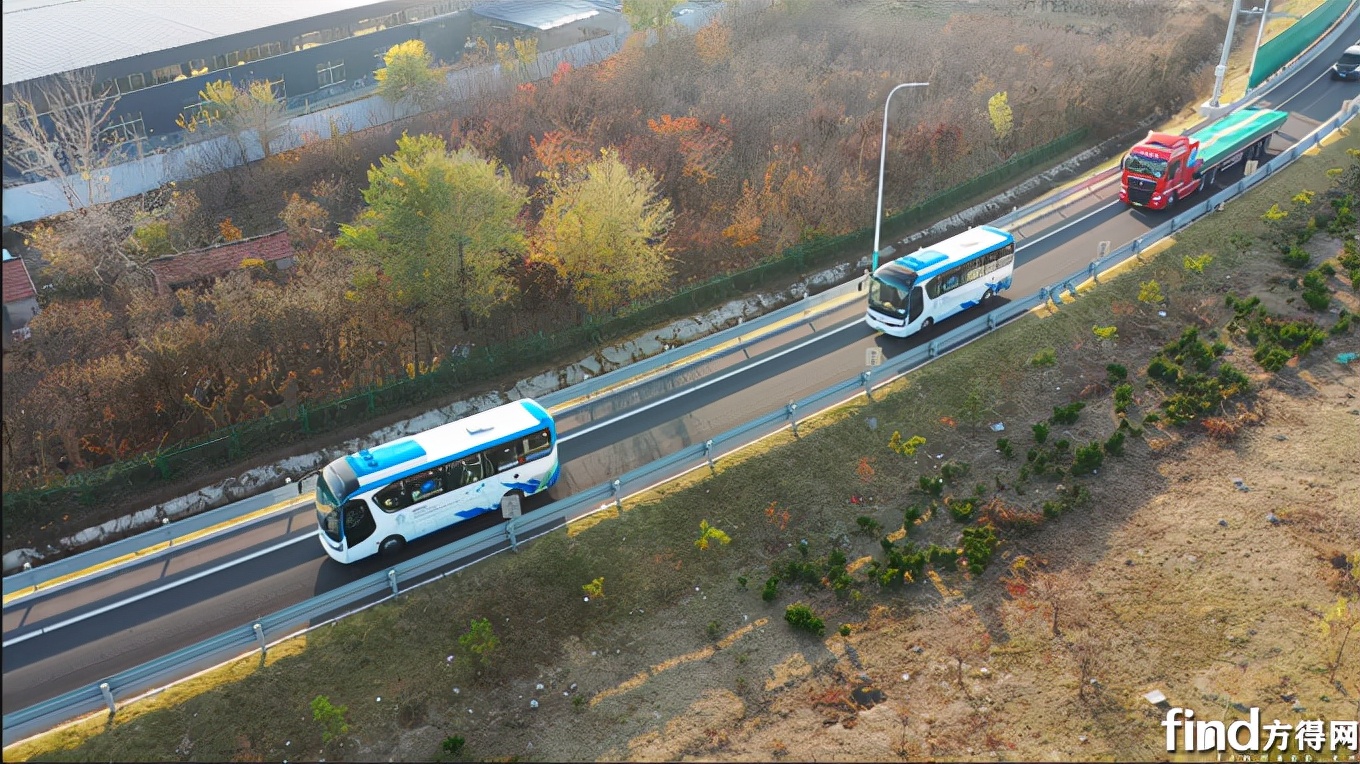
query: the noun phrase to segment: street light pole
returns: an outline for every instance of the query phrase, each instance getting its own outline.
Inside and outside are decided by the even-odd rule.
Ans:
[[[1209,106],[1215,108],[1220,107],[1220,98],[1222,93],[1232,39],[1234,34],[1237,16],[1241,11],[1241,0],[1234,0],[1229,17],[1229,22],[1219,64],[1215,69],[1215,82]]]
[[[884,175],[886,156],[886,145],[889,107],[892,96],[900,89],[912,87],[925,87],[930,83],[924,82],[915,82],[913,83],[903,83],[896,86],[890,91],[885,101],[883,127],[881,144],[879,182],[875,223],[874,247],[872,259],[871,273],[877,269],[879,257],[883,199]]]

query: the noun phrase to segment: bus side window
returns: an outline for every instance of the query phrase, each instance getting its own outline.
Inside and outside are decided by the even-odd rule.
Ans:
[[[409,495],[403,486],[402,482],[399,481],[388,486],[374,495],[374,503],[385,512],[392,513],[399,511],[409,505]]]
[[[513,468],[519,464],[519,460],[516,451],[516,444],[512,443],[493,447],[486,452],[490,459],[495,471],[500,472]]]
[[[926,292],[931,299],[939,298],[941,291],[940,287],[942,276],[937,276],[929,281],[926,287]]]
[[[531,434],[522,440],[521,450],[525,459],[532,459],[545,454],[549,452],[551,448],[551,438],[549,430],[545,429],[538,432]]]
[[[409,503],[418,503],[443,493],[445,489],[442,467],[420,473],[407,478],[402,482],[409,493]]]
[[[992,273],[998,266],[998,262],[1001,255],[1001,251],[995,251],[988,254],[985,258],[985,264],[984,273]]]
[[[960,269],[956,268],[948,272],[943,277],[943,283],[941,287],[941,292],[948,292],[958,287],[960,282]]]
[[[484,478],[485,470],[484,462],[481,454],[474,454],[448,466],[454,486],[460,488],[480,482]]]

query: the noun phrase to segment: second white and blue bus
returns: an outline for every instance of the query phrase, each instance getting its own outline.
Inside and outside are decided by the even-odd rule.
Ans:
[[[870,277],[866,323],[874,329],[896,337],[904,337],[930,327],[954,314],[986,302],[1002,290],[1011,287],[1014,268],[1015,244],[1013,236],[1006,231],[989,226],[980,226],[952,237],[930,247],[881,265]]]
[[[500,509],[502,499],[512,493],[524,498],[547,490],[559,480],[560,468],[555,423],[546,409],[532,399],[523,399],[335,460],[318,473],[315,497],[321,544],[329,556],[345,564],[377,554],[396,554],[410,541],[475,516]]]

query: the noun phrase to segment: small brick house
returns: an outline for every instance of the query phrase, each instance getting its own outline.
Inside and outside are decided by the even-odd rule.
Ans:
[[[23,260],[12,255],[6,248],[3,252],[2,276],[3,292],[4,344],[7,349],[12,341],[25,339],[28,335],[27,325],[39,312],[36,289]]]
[[[158,292],[165,293],[184,288],[207,284],[216,278],[238,268],[247,260],[259,260],[280,270],[291,268],[294,264],[294,252],[286,231],[281,230],[276,232],[170,256],[161,257],[148,263]]]

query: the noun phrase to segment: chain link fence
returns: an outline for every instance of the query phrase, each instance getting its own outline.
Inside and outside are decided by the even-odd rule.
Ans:
[[[87,507],[125,501],[155,485],[201,475],[318,435],[338,431],[448,394],[461,388],[560,361],[679,318],[692,316],[749,293],[782,284],[817,269],[872,250],[872,226],[859,231],[796,245],[762,264],[682,290],[668,298],[605,319],[589,318],[582,324],[550,335],[542,332],[502,344],[471,349],[466,356],[450,358],[430,373],[392,380],[341,399],[306,404],[220,429],[202,438],[168,447],[161,451],[70,476],[57,487],[5,492],[3,498],[5,521],[22,525],[65,514],[87,514]],[[987,172],[884,219],[885,241],[926,225],[1040,166],[1083,147],[1088,131],[1081,129],[1017,156]]]

